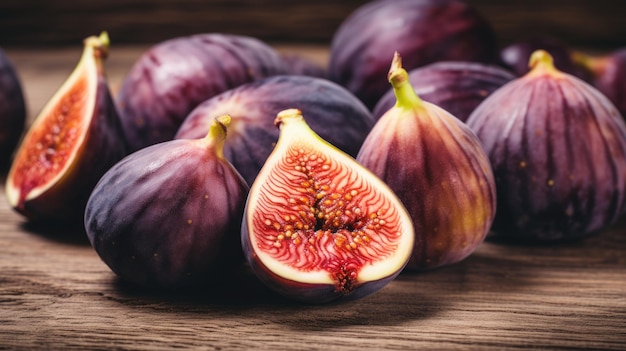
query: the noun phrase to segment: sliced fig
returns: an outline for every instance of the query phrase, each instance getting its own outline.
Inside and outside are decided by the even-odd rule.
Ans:
[[[88,196],[99,179],[110,167],[126,155],[127,150],[116,111],[105,76],[103,61],[107,55],[109,46],[109,37],[104,31],[99,37],[92,36],[85,39],[83,52],[79,62],[71,74],[42,110],[29,129],[18,149],[7,178],[6,189],[9,204],[18,212],[32,220],[56,220],[82,223],[84,209]]]
[[[332,38],[328,68],[328,74],[330,79],[346,87],[358,97],[371,109],[390,88],[385,78],[389,67],[389,58],[398,50],[405,58],[404,67],[409,70],[439,61],[466,61],[492,63],[497,62],[497,41],[495,33],[491,25],[481,13],[467,2],[462,0],[378,0],[367,2],[357,9],[342,22]]]
[[[222,116],[212,122],[209,132],[204,138],[168,141],[147,147],[129,155],[109,170],[98,183],[88,201],[85,214],[85,228],[90,242],[102,260],[122,279],[137,285],[171,288],[210,283],[208,279],[217,277],[243,261],[240,239],[241,220],[248,190],[248,186],[240,175],[224,157],[223,148],[230,116]]]
[[[409,80],[418,96],[423,100],[434,104],[449,112],[454,116],[464,122],[478,105],[491,93],[515,77],[512,73],[498,66],[472,62],[452,61],[442,61],[411,70],[409,74]],[[396,104],[396,97],[393,89],[389,90],[378,102],[373,110],[374,117],[378,119]]]
[[[246,83],[272,75],[287,73],[286,65],[276,50],[265,43],[255,38],[230,34],[214,33],[205,33],[173,38],[154,45],[137,60],[123,81],[118,96],[118,104],[123,125],[132,152],[149,145],[172,139],[186,116],[200,103],[220,93]]]
[[[484,241],[494,219],[496,207],[495,182],[488,158],[475,134],[462,121],[438,106],[420,99],[411,85],[407,71],[402,68],[400,56],[396,52],[389,73],[389,79],[397,100],[396,104],[380,118],[363,144],[356,160],[380,177],[397,194],[411,215],[415,232],[415,241],[411,258],[406,267],[407,270],[423,270],[449,265],[465,259]]]
[[[307,303],[323,303],[338,299],[358,299],[379,290],[399,274],[410,257],[414,234],[410,218],[401,202],[385,183],[350,157],[322,139],[309,128],[300,111],[296,109],[288,109],[278,113],[275,122],[280,129],[279,140],[251,188],[246,207],[242,228],[242,243],[248,262],[262,282],[284,296]]]
[[[615,221],[623,214],[626,207],[626,124],[616,107],[603,94],[586,82],[555,68],[551,55],[544,50],[538,50],[530,56],[531,71],[522,77],[515,79],[492,94],[472,113],[467,122],[481,140],[483,146],[490,158],[497,185],[498,207],[493,227],[494,234],[502,238],[527,241],[557,241],[577,239],[595,234]]]
[[[229,128],[229,140],[224,151],[226,157],[244,177],[251,185],[277,141],[279,132],[272,122],[278,112],[295,106],[306,113],[308,123],[312,129],[324,139],[353,157],[357,154],[359,148],[375,121],[371,113],[361,101],[343,87],[324,79],[306,76],[286,75],[279,75],[248,83],[220,94],[202,103],[188,115],[174,138],[200,138],[213,117],[227,113],[233,118]]]
[[[0,171],[5,172],[7,167],[10,163],[14,151],[25,128],[26,118],[26,107],[21,84],[19,77],[12,63],[2,49],[0,49]]]

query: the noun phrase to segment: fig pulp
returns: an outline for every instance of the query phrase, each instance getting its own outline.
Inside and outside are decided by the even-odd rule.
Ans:
[[[311,303],[323,303],[338,299],[358,299],[379,290],[399,274],[408,260],[412,249],[414,232],[407,211],[394,193],[377,177],[360,165],[355,160],[322,139],[310,129],[299,110],[288,109],[278,113],[275,123],[280,128],[280,138],[251,188],[246,206],[242,228],[242,244],[248,261],[260,280],[279,293],[296,300]]]
[[[617,220],[623,214],[626,203],[626,124],[614,105],[600,92],[587,83],[554,67],[551,55],[543,50],[537,50],[530,58],[531,72],[512,81],[489,96],[470,116],[467,123],[479,137],[492,165],[497,185],[498,206],[493,228],[494,234],[503,238],[526,241],[553,241],[579,238],[596,233]]]
[[[491,93],[509,81],[515,78],[513,74],[497,66],[478,63],[454,61],[442,61],[409,71],[409,81],[416,93],[422,100],[427,101],[444,109],[460,120],[465,122],[473,110]],[[379,101],[373,110],[373,114],[377,120],[396,104],[396,97],[394,92],[391,88]]]
[[[71,74],[42,110],[29,129],[18,149],[7,178],[6,189],[8,202],[17,211],[32,220],[55,220],[72,222],[81,226],[85,206],[88,196],[99,179],[111,166],[125,156],[127,150],[123,137],[117,112],[114,105],[105,76],[103,61],[108,54],[109,38],[104,31],[99,37],[93,36],[85,39],[83,52],[79,62]]]
[[[119,277],[134,284],[167,288],[176,288],[204,283],[229,271],[229,267],[243,262],[239,233],[248,187],[244,180],[223,156],[223,148],[229,116],[223,116],[213,121],[205,138],[169,141],[150,146],[129,155],[109,170],[102,178],[93,191],[86,206],[85,227],[89,240],[100,257]]]
[[[346,87],[358,97],[371,109],[390,88],[385,78],[389,65],[389,59],[397,51],[403,54],[405,68],[409,70],[439,61],[468,61],[490,63],[497,61],[497,42],[495,34],[489,22],[474,8],[465,1],[457,0],[378,0],[365,3],[344,20],[332,38],[328,68],[328,74],[330,79]]]
[[[159,142],[172,139],[186,116],[200,103],[220,93],[245,83],[276,74],[287,73],[285,63],[275,50],[260,40],[250,37],[217,33],[206,33],[170,39],[153,46],[139,58],[123,81],[118,96],[118,104],[127,139],[132,151]]]
[[[468,256],[484,241],[493,221],[496,207],[495,182],[488,158],[475,134],[460,120],[438,106],[421,100],[410,83],[407,71],[402,68],[400,57],[396,52],[389,73],[389,79],[397,100],[396,105],[387,111],[378,121],[363,144],[356,160],[380,177],[399,196],[412,218],[415,231],[415,241],[412,256],[405,269],[418,270],[440,267],[461,261]]]
[[[0,169],[3,173],[10,163],[12,155],[25,128],[26,116],[26,108],[20,80],[14,67],[4,51],[0,48]]]
[[[310,127],[325,140],[354,157],[367,134],[374,124],[373,116],[360,100],[344,88],[327,80],[313,77],[288,75],[268,77],[255,82],[245,84],[218,95],[202,103],[189,114],[176,134],[175,138],[199,138],[214,116],[227,113],[233,118],[229,128],[229,140],[224,151],[226,157],[242,175],[251,185],[278,140],[278,131],[272,121],[278,112],[295,106],[306,114]]]

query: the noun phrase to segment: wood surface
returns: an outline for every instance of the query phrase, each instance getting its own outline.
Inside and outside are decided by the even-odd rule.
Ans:
[[[216,285],[179,292],[146,291],[121,283],[95,253],[83,233],[34,227],[8,207],[2,184],[0,193],[0,350],[170,350],[179,349],[202,350],[295,349],[330,350],[626,350],[626,219],[593,237],[577,242],[558,245],[526,245],[488,241],[462,263],[424,273],[405,273],[377,293],[358,301],[315,306],[290,302],[268,291],[244,266],[229,280]],[[21,75],[32,118],[67,76],[78,60],[80,48],[59,50],[11,50],[7,52]],[[115,87],[143,48],[119,47],[112,50],[106,66],[111,84]],[[281,51],[298,52],[322,63],[326,58],[326,49],[304,45],[279,47]]]

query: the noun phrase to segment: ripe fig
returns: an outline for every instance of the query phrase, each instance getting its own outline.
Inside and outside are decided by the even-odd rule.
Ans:
[[[548,52],[553,58],[554,64],[559,70],[576,76],[584,80],[589,80],[588,72],[583,67],[576,63],[573,57],[574,51],[565,43],[558,39],[551,37],[537,37],[512,43],[503,48],[500,52],[500,60],[502,65],[513,72],[517,76],[524,76],[530,69],[528,65],[531,54],[537,50],[543,50]]]
[[[109,37],[104,31],[99,37],[92,36],[85,39],[83,52],[79,62],[71,74],[38,115],[20,144],[6,181],[7,202],[17,211],[31,220],[48,220],[61,221],[81,225],[85,206],[88,196],[101,176],[127,153],[118,115],[108,87],[103,64],[109,48]]]
[[[578,51],[573,54],[575,61],[582,66],[585,67],[590,74],[590,83],[611,100],[616,105],[622,116],[626,116],[626,48],[622,48],[605,54],[597,55],[586,54],[582,52]]]
[[[21,83],[18,74],[9,58],[1,48],[0,50],[0,169],[3,173],[10,162],[14,151],[25,128],[26,118],[26,108]]]
[[[200,103],[220,93],[245,83],[276,74],[286,73],[286,66],[277,51],[261,41],[251,37],[218,33],[207,33],[174,38],[164,41],[152,47],[137,60],[123,81],[118,96],[118,104],[125,133],[132,152],[158,142],[172,139],[186,116]]]
[[[97,184],[87,203],[84,222],[88,238],[101,259],[122,279],[137,285],[175,288],[206,283],[208,278],[218,277],[234,265],[244,263],[239,234],[248,187],[244,180],[223,156],[223,148],[229,116],[222,116],[213,121],[205,138],[190,140],[175,140],[159,143],[130,154],[109,170]]]
[[[492,228],[496,236],[519,241],[556,241],[577,239],[596,233],[617,220],[624,212],[626,200],[626,124],[617,109],[604,95],[587,83],[554,67],[551,55],[543,50],[537,50],[530,58],[531,71],[522,77],[515,79],[492,94],[472,113],[467,122],[479,137],[490,159],[496,180],[498,200],[497,214]]]
[[[275,291],[289,298],[308,303],[324,303],[339,299],[348,300],[360,298],[379,290],[396,277],[408,261],[413,244],[414,233],[409,215],[397,196],[381,180],[350,157],[322,139],[309,128],[300,111],[296,109],[288,109],[278,113],[275,122],[280,129],[280,136],[276,146],[253,184],[247,201],[242,228],[242,243],[248,262],[261,281]]]
[[[400,57],[396,52],[389,73],[389,79],[398,102],[380,118],[366,139],[357,157],[357,161],[380,177],[399,196],[412,218],[415,231],[415,241],[411,258],[406,267],[407,270],[424,270],[457,263],[471,254],[484,240],[493,222],[496,206],[495,182],[488,158],[475,134],[460,120],[438,106],[420,99],[411,85],[407,71],[402,68]]]
[[[451,61],[442,61],[408,71],[410,83],[419,97],[423,100],[439,106],[464,122],[475,108],[491,93],[509,81],[515,78],[513,74],[504,69],[497,66],[471,62]],[[373,110],[373,114],[377,120],[396,104],[396,97],[393,89],[389,90],[379,101]]]
[[[279,112],[294,106],[306,113],[310,127],[324,139],[348,154],[354,157],[363,141],[375,122],[371,113],[358,98],[341,86],[324,79],[306,76],[284,75],[265,78],[255,82],[245,84],[216,96],[202,103],[187,116],[176,135],[176,138],[199,138],[213,116],[228,113],[233,118],[229,130],[229,142],[225,147],[225,156],[242,175],[251,185],[277,141],[279,132],[273,123],[273,118]]]
[[[388,61],[395,51],[401,52],[405,58],[404,67],[409,70],[439,61],[468,61],[493,63],[497,61],[497,43],[496,36],[490,24],[474,7],[461,0],[376,0],[364,4],[344,20],[332,38],[328,71],[330,79],[346,87],[364,102],[369,108],[373,108],[383,94],[390,89],[385,77],[389,66]]]

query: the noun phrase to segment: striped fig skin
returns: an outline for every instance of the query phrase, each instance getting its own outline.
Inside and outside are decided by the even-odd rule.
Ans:
[[[497,66],[472,62],[452,61],[444,61],[431,64],[409,71],[409,79],[417,94],[420,98],[443,108],[461,121],[465,122],[473,110],[488,96],[494,91],[516,77],[512,73]],[[378,102],[373,110],[373,114],[377,120],[395,104],[396,98],[391,88]]]
[[[0,169],[3,171],[10,161],[13,153],[25,128],[26,116],[26,108],[20,80],[15,68],[4,51],[0,48]]]
[[[515,240],[554,241],[584,237],[597,232],[616,221],[624,211],[626,200],[626,126],[620,114],[612,103],[596,89],[574,76],[560,72],[532,72],[507,84],[489,97],[476,109],[467,122],[479,137],[490,159],[496,179],[498,198],[498,212],[493,227],[494,235]]]
[[[259,40],[251,37],[217,33],[204,33],[170,39],[153,46],[137,60],[123,81],[118,94],[117,100],[127,140],[132,152],[158,142],[172,139],[183,120],[198,104],[220,93],[246,83],[269,76],[286,73],[288,68],[276,50]]]

